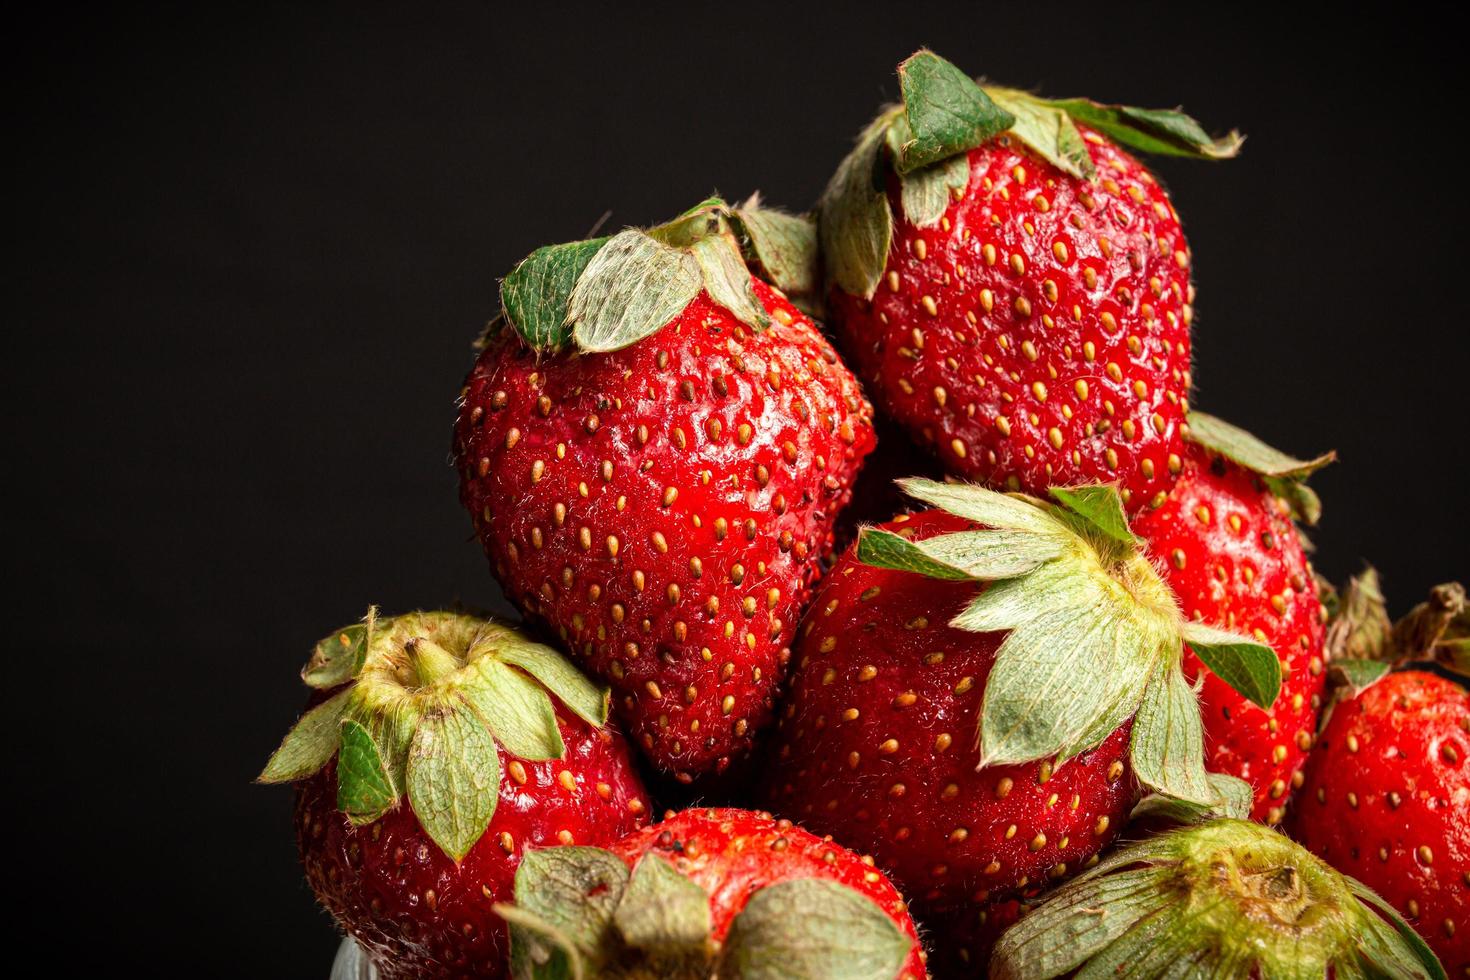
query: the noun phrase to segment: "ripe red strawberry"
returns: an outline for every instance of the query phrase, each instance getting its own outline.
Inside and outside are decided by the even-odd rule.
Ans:
[[[492,912],[491,903],[510,897],[515,867],[528,847],[576,843],[603,844],[645,824],[649,806],[625,742],[605,723],[608,692],[595,688],[555,652],[499,625],[452,613],[418,613],[382,620],[369,619],[323,640],[303,676],[322,693],[273,756],[260,780],[268,782],[298,781],[296,824],[301,858],[313,891],[342,927],[367,950],[385,979],[431,976],[503,976],[508,945],[505,926]]]
[[[1152,978],[1170,977],[1289,978],[1312,980],[1353,977],[1381,977],[1399,980],[1443,980],[1445,973],[1428,947],[1382,899],[1353,879],[1341,875],[1284,836],[1256,823],[1235,819],[1216,819],[1147,838],[1123,849],[1061,888],[1007,931],[994,948],[987,975],[994,980],[1046,980],[1060,976]]]
[[[1190,445],[1181,477],[1162,504],[1135,517],[1132,529],[1145,539],[1185,615],[1243,632],[1272,647],[1281,659],[1283,683],[1276,701],[1267,709],[1252,704],[1207,670],[1200,693],[1209,769],[1245,779],[1255,791],[1253,819],[1279,824],[1314,737],[1325,683],[1323,611],[1313,573],[1292,520],[1290,506],[1276,491],[1295,497],[1310,493],[1297,481],[1330,459],[1330,455],[1307,462],[1263,455],[1264,447],[1236,428],[1195,412],[1191,417],[1192,437],[1210,439],[1210,445]],[[1186,674],[1194,679],[1200,672],[1200,662],[1191,654],[1186,659]]]
[[[503,285],[507,325],[490,337],[465,386],[454,441],[463,498],[502,587],[530,615],[547,622],[588,669],[614,686],[616,709],[655,765],[686,780],[747,754],[785,671],[790,639],[862,459],[874,447],[870,408],[856,382],[811,320],[775,289],[749,275],[734,242],[733,221],[751,235],[772,213],[728,210],[717,201],[653,232],[625,231],[611,239],[543,249],[517,267]],[[768,243],[748,245],[766,270],[783,267]],[[554,344],[543,339],[552,328],[564,331]],[[694,240],[687,249],[664,243]]]
[[[949,511],[929,511],[865,530],[856,547],[836,563],[801,632],[771,788],[774,809],[875,856],[914,901],[934,910],[1010,897],[1086,865],[1119,831],[1136,800],[1135,781],[1208,805],[1218,797],[1204,773],[1198,710],[1180,671],[1181,632],[1261,701],[1274,697],[1274,654],[1248,640],[1182,622],[1173,599],[1127,531],[1117,494],[1104,486],[1057,492],[1066,507],[1016,499],[981,489],[905,480],[909,493]]]
[[[915,929],[902,896],[870,860],[766,813],[723,808],[686,810],[618,841],[607,848],[554,848],[528,854],[516,876],[517,907],[499,907],[512,923],[516,962],[555,965],[557,956],[583,969],[566,975],[770,977],[879,978],[922,980],[925,971]]]
[[[1452,976],[1470,976],[1470,696],[1463,687],[1428,672],[1405,671],[1390,674],[1355,697],[1336,705],[1306,766],[1306,781],[1291,811],[1290,826],[1294,838],[1334,867],[1363,881],[1397,909],[1434,949]]]
[[[1131,511],[1168,491],[1179,469],[1190,384],[1191,256],[1175,210],[1154,176],[1123,149],[1211,158],[1234,156],[1241,138],[1213,141],[1183,113],[1101,105],[1083,100],[1046,100],[1013,90],[980,86],[933,53],[921,50],[898,68],[904,102],[881,112],[830,181],[820,207],[822,239],[832,293],[830,310],[842,344],[883,410],[934,450],[949,473],[1038,494],[1055,485],[1116,481]]]

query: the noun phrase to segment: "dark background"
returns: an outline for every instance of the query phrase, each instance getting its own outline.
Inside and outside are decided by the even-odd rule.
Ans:
[[[716,189],[804,209],[878,102],[896,95],[893,66],[921,43],[999,81],[1146,105],[1183,104],[1215,132],[1237,125],[1251,136],[1240,160],[1219,164],[1158,160],[1195,250],[1197,403],[1301,455],[1336,446],[1343,462],[1313,480],[1326,502],[1317,566],[1337,580],[1372,558],[1401,612],[1435,582],[1468,574],[1465,488],[1464,286],[1461,53],[1448,30],[1399,5],[1390,19],[1301,23],[1221,5],[1129,10],[1118,5],[942,4],[827,12],[797,4],[619,9],[563,3],[526,8],[460,3],[400,7],[251,7],[182,12],[61,8],[10,37],[19,127],[8,134],[19,227],[13,243],[8,394],[18,402],[6,548],[22,604],[12,610],[10,703],[20,708],[7,869],[35,950],[74,961],[147,959],[165,973],[324,977],[337,942],[295,867],[287,790],[250,785],[303,699],[296,672],[314,640],[379,602],[388,610],[497,599],[446,465],[452,406],[478,328],[497,308],[496,278],[537,244],[581,237],[606,209],[614,226],[664,219]]]

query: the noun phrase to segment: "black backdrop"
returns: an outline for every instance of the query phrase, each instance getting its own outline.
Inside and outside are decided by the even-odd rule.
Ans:
[[[630,9],[557,3],[516,10],[460,5],[206,8],[208,13],[62,10],[11,34],[17,210],[7,391],[17,403],[6,550],[16,580],[9,693],[20,735],[9,799],[20,824],[5,860],[36,951],[76,960],[149,958],[166,973],[190,965],[204,975],[324,977],[336,941],[295,868],[287,791],[249,785],[302,699],[295,673],[313,640],[377,602],[389,609],[497,601],[446,466],[452,403],[477,329],[497,306],[496,277],[537,244],[579,237],[607,209],[614,225],[662,219],[714,190],[806,207],[877,102],[894,95],[893,66],[920,43],[1005,82],[1147,105],[1183,104],[1215,131],[1238,125],[1251,137],[1234,163],[1159,162],[1196,251],[1198,403],[1299,454],[1336,446],[1344,461],[1313,481],[1327,501],[1317,565],[1337,579],[1374,559],[1400,612],[1437,581],[1470,573],[1464,515],[1465,362],[1451,357],[1465,329],[1464,195],[1458,49],[1447,29],[1402,8],[1374,20],[1323,23],[1250,15],[1232,5],[1158,7],[922,3],[904,11],[737,6]]]

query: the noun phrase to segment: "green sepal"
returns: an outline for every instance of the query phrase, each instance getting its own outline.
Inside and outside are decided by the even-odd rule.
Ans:
[[[909,222],[920,228],[929,228],[937,225],[954,199],[954,192],[964,190],[968,184],[970,173],[968,156],[959,155],[900,176],[900,196],[903,213]]]
[[[1416,969],[1422,969],[1422,975],[1429,980],[1447,980],[1444,968],[1435,954],[1415,929],[1406,922],[1396,909],[1365,884],[1353,877],[1343,875],[1347,887],[1358,900],[1381,915],[1382,919],[1370,913],[1363,916],[1365,923],[1371,927],[1387,925],[1407,948],[1408,956],[1404,956],[1404,947],[1379,934],[1372,928],[1364,930],[1363,952],[1379,969],[1390,975],[1414,976]]]
[[[745,250],[746,263],[755,265],[762,277],[780,290],[797,306],[814,315],[821,308],[818,243],[816,222],[808,216],[798,216],[762,206],[757,194],[731,213]]]
[[[340,744],[341,721],[349,705],[352,692],[350,688],[340,692],[304,714],[287,734],[256,780],[262,783],[284,783],[306,778],[320,770],[337,751]]]
[[[576,715],[595,727],[604,727],[607,721],[610,703],[610,689],[596,685],[560,654],[549,647],[521,638],[502,641],[495,655],[500,661],[521,668],[539,681]]]
[[[1315,525],[1321,514],[1321,500],[1304,482],[1309,476],[1334,461],[1337,455],[1332,450],[1308,460],[1298,459],[1269,446],[1247,431],[1206,413],[1191,410],[1188,416],[1187,439],[1259,475],[1267,489],[1287,503],[1296,519],[1310,526]]]
[[[341,742],[336,771],[338,808],[357,824],[376,820],[396,804],[399,794],[393,783],[373,736],[363,725],[349,718],[344,720],[341,727]]]
[[[1048,512],[1036,506],[1036,500],[1018,495],[1004,494],[969,484],[939,482],[922,478],[907,478],[896,481],[900,488],[907,494],[935,507],[990,527],[1051,534],[1057,534],[1057,522]]]
[[[357,677],[364,663],[371,643],[378,609],[371,606],[362,622],[345,628],[318,642],[309,661],[302,671],[302,678],[308,686],[321,690],[329,690]]]
[[[1184,621],[1180,633],[1199,659],[1214,673],[1247,699],[1263,708],[1269,708],[1279,695],[1281,683],[1281,663],[1273,648],[1247,638],[1194,621]]]
[[[459,688],[460,696],[476,710],[496,740],[509,753],[527,761],[538,761],[563,758],[565,746],[559,730],[554,707],[545,688],[518,670],[493,657],[483,657],[475,662],[480,682]]]
[[[1340,698],[1354,698],[1391,672],[1392,664],[1374,660],[1344,660],[1335,662],[1330,665],[1330,677]]]
[[[1208,772],[1207,780],[1216,797],[1213,803],[1206,805],[1186,801],[1158,793],[1149,794],[1136,805],[1129,817],[1130,822],[1146,819],[1159,820],[1182,824],[1200,823],[1219,818],[1248,819],[1254,804],[1254,789],[1242,779],[1221,773]]]
[[[712,951],[710,937],[712,925],[709,895],[697,884],[680,873],[662,858],[652,854],[645,854],[638,862],[613,916],[613,923],[627,944],[657,959],[678,961],[707,959]]]
[[[1011,127],[1015,120],[1006,110],[996,104],[976,82],[950,62],[927,50],[920,50],[900,64],[898,72],[904,110],[902,139],[893,161],[898,174],[908,174],[978,146],[996,134]]]
[[[868,299],[872,297],[882,277],[892,239],[893,217],[886,191],[884,157],[887,130],[899,111],[890,108],[869,124],[828,182],[818,206],[818,226],[821,251],[828,278],[846,293]]]
[[[1145,787],[1187,802],[1209,806],[1215,802],[1216,796],[1210,785],[1204,763],[1203,728],[1196,695],[1177,664],[1162,666],[1146,688],[1133,726],[1130,744],[1130,760],[1136,777]]]
[[[897,534],[879,528],[865,527],[860,530],[856,548],[856,555],[859,561],[870,566],[914,573],[941,580],[960,581],[972,580],[972,576],[967,572],[932,558],[924,546],[928,542],[913,542]]]
[[[913,942],[874,901],[835,881],[813,878],[782,881],[756,891],[732,923],[725,943],[719,976],[753,980],[890,980],[896,976],[913,949]]]
[[[1247,431],[1218,418],[1199,411],[1192,411],[1188,414],[1189,440],[1238,464],[1262,476],[1286,479],[1304,479],[1336,460],[1336,452],[1329,451],[1308,460],[1298,459],[1271,447]]]
[[[1389,908],[1381,919],[1367,905],[1381,902],[1282,835],[1257,823],[1236,819],[1215,819],[1155,835],[1127,847],[1060,887],[1018,921],[995,944],[988,970],[992,980],[1042,980],[1069,975],[1084,980],[1153,980],[1168,977],[1280,977],[1289,980],[1316,980],[1324,976],[1431,980],[1444,975],[1426,947]]]
[[[737,244],[732,237],[717,235],[698,240],[689,248],[700,268],[705,289],[712,301],[723,307],[738,319],[757,330],[766,329],[770,319],[751,286],[751,275]]]
[[[584,980],[589,974],[585,959],[570,937],[538,916],[512,904],[496,903],[491,907],[508,925],[511,945],[510,958],[510,976],[515,980]]]
[[[1120,496],[1115,486],[1099,484],[1071,487],[1056,487],[1051,489],[1051,494],[1073,514],[1082,519],[1086,525],[1098,534],[1130,548],[1134,547],[1140,542],[1130,529]]]
[[[1435,662],[1445,668],[1461,674],[1469,673],[1466,648],[1470,646],[1470,605],[1467,601],[1465,588],[1459,582],[1448,582],[1433,587],[1428,598],[1417,605],[1393,626],[1392,643],[1396,661],[1401,663],[1422,660]]]
[[[547,352],[561,349],[570,341],[572,330],[567,318],[568,306],[575,286],[593,259],[610,238],[602,238],[545,246],[536,250],[523,260],[506,276],[501,285],[501,298],[504,317],[526,345],[538,351]]]
[[[458,863],[481,837],[495,812],[499,794],[499,760],[495,741],[479,717],[463,702],[448,701],[423,711],[409,752],[406,783],[407,794],[419,824],[444,853]]]
[[[525,851],[516,873],[514,888],[516,905],[495,905],[495,911],[511,925],[512,977],[550,980],[596,975],[607,960],[617,955],[619,946],[612,918],[629,884],[630,874],[622,860],[608,851],[593,847],[567,846]]]
[[[985,90],[992,100],[1011,114],[1015,121],[1009,132],[1058,169],[1074,177],[1090,179],[1095,175],[1095,168],[1083,137],[1068,113],[1045,100],[1020,90],[990,87]]]
[[[1237,155],[1244,140],[1241,134],[1233,130],[1224,137],[1217,139],[1210,137],[1195,119],[1177,109],[1150,109],[1119,105],[1108,105],[1081,98],[1047,100],[1053,106],[1064,111],[1074,119],[1110,138],[1115,142],[1143,153],[1214,160],[1229,159]]]
[[[624,348],[661,330],[698,295],[702,287],[700,264],[688,250],[671,247],[636,229],[627,229],[612,237],[590,260],[573,287],[567,305],[566,320],[577,348],[587,353],[608,352]]]

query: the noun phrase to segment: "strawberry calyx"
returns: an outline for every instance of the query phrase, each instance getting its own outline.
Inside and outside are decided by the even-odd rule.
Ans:
[[[550,353],[570,346],[584,353],[608,352],[626,347],[662,329],[702,291],[756,331],[768,326],[768,316],[750,284],[753,269],[800,306],[816,295],[816,234],[810,220],[761,206],[758,194],[737,208],[711,197],[670,222],[650,229],[629,228],[610,236],[541,247],[515,266],[501,283],[502,319],[532,349]]]
[[[283,783],[309,778],[335,757],[339,809],[356,825],[371,823],[399,805],[405,794],[424,832],[451,858],[459,862],[479,839],[495,813],[499,792],[499,748],[528,762],[562,758],[566,752],[551,694],[589,724],[599,727],[606,723],[610,693],[593,685],[553,649],[531,641],[508,626],[452,612],[419,612],[383,619],[371,608],[363,621],[336,632],[318,643],[302,675],[309,686],[333,693],[306,712],[286,736],[258,778],[262,783]]]
[[[978,730],[979,768],[1052,759],[1055,767],[1096,746],[1131,717],[1130,760],[1136,776],[1149,789],[1206,807],[1220,803],[1221,790],[1211,783],[1204,767],[1202,723],[1196,693],[1183,674],[1183,650],[1186,642],[1204,664],[1253,703],[1272,705],[1281,687],[1281,663],[1268,645],[1183,617],[1173,596],[1129,529],[1116,487],[1101,485],[1054,489],[1056,503],[964,485],[909,479],[899,483],[910,496],[985,527],[913,541],[897,533],[869,527],[861,530],[856,554],[865,564],[953,581],[971,581],[987,585],[949,625],[975,633],[1006,632],[985,687]]]
[[[1216,819],[1160,834],[1125,848],[1054,892],[1002,936],[992,952],[991,978],[1039,980],[1066,975],[1140,978],[1174,975],[1183,965],[1191,976],[1444,978],[1446,972],[1425,943],[1390,906],[1362,883],[1339,873],[1283,835],[1254,822],[1236,819]]]
[[[1430,662],[1457,674],[1470,675],[1470,607],[1464,586],[1455,581],[1433,586],[1427,598],[1394,623],[1389,616],[1377,572],[1371,565],[1357,576],[1351,577],[1341,592],[1326,585],[1330,615],[1324,645],[1334,702],[1357,696],[1395,668],[1418,662]]]
[[[1208,451],[1223,457],[1259,476],[1268,490],[1287,504],[1295,520],[1313,527],[1320,519],[1322,508],[1318,495],[1305,483],[1308,477],[1336,460],[1336,451],[1329,451],[1307,460],[1298,459],[1271,447],[1249,432],[1214,416],[1198,411],[1191,411],[1187,417],[1186,439]]]
[[[1078,122],[1138,152],[1223,160],[1237,154],[1243,138],[1234,132],[1213,140],[1194,119],[1180,111],[1103,104],[1080,98],[1049,100],[1024,91],[982,84],[931,51],[921,49],[898,66],[901,103],[882,109],[831,178],[819,205],[819,227],[829,280],[851,295],[871,298],[883,272],[895,221],[887,195],[887,174],[890,167],[899,180],[901,205],[906,219],[922,229],[939,223],[953,195],[962,194],[970,181],[967,152],[1004,133],[1015,138],[1062,171],[1080,179],[1095,180],[1096,170]]]
[[[600,848],[569,846],[527,851],[516,873],[514,904],[497,904],[494,909],[511,925],[511,975],[519,980],[534,978],[608,976],[686,980],[780,976],[815,976],[843,980],[896,975],[911,952],[912,941],[874,901],[835,881],[813,878],[782,881],[754,890],[720,942],[714,939],[709,895],[662,857],[646,853],[630,870],[620,857]]]

